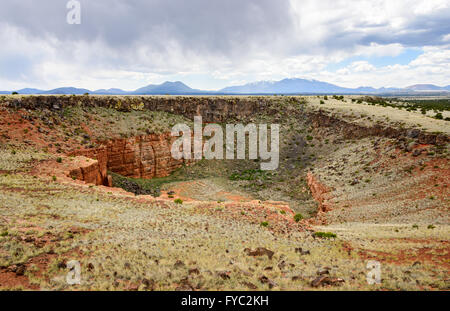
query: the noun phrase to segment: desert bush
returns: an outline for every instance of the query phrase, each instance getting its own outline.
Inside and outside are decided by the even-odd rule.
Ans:
[[[315,231],[314,236],[321,238],[335,238],[338,236],[334,233],[328,232],[316,232]]]
[[[433,117],[436,119],[442,120],[443,118],[443,117],[442,113],[435,113],[437,114]]]
[[[299,213],[295,215],[294,218],[295,221],[298,222],[303,219],[303,218],[302,214]]]

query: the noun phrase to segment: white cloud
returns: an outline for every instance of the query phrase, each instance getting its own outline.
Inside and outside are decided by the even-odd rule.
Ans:
[[[351,1],[337,0],[268,1],[227,1],[218,3],[199,0],[188,1],[137,0],[127,3],[98,0],[94,2],[82,1],[82,25],[76,29],[58,23],[57,14],[65,15],[65,6],[59,8],[54,1],[42,0],[39,7],[31,0],[16,1],[5,0],[0,15],[0,89],[14,89],[22,87],[50,88],[67,85],[92,89],[115,87],[134,89],[149,83],[158,83],[168,80],[182,80],[196,88],[217,89],[230,84],[295,77],[313,78],[352,87],[362,84],[376,86],[403,86],[416,83],[449,84],[449,26],[450,0]],[[410,47],[420,47],[425,53],[407,65],[376,67],[368,61],[354,62],[336,72],[327,72],[326,67],[353,57],[397,57]]]

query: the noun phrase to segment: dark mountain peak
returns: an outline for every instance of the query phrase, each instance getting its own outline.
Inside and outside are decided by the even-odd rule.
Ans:
[[[192,89],[182,82],[180,81],[170,82],[172,81],[167,81],[161,84],[157,85],[151,84],[142,88],[137,89],[134,93],[137,94],[144,94],[142,95],[149,94],[184,94],[197,93],[202,91]]]
[[[230,86],[216,92],[203,91],[191,88],[181,81],[166,81],[160,84],[151,84],[133,91],[125,91],[117,88],[103,89],[92,91],[83,88],[67,87],[62,87],[47,91],[31,88],[26,88],[16,91],[20,94],[74,94],[81,95],[87,93],[91,94],[114,95],[163,95],[167,94],[180,95],[211,94],[387,94],[412,93],[423,94],[428,91],[433,94],[439,92],[446,93],[450,91],[450,85],[442,87],[431,84],[417,84],[404,88],[383,87],[378,89],[370,86],[363,86],[356,88],[348,88],[325,82],[313,79],[297,78],[286,78],[279,81],[256,81],[242,85]],[[2,91],[0,94],[11,94],[11,91]]]
[[[409,90],[422,91],[438,91],[445,90],[445,87],[441,87],[431,84],[416,84],[406,87],[405,89]]]

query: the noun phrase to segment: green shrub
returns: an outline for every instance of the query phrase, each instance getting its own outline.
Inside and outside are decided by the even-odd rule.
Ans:
[[[19,93],[15,91],[10,94],[14,95],[18,95]]]
[[[428,228],[429,229],[433,229],[436,227],[433,225],[428,225],[427,229]]]
[[[443,117],[442,113],[438,113],[433,117],[440,120],[444,119],[443,118]]]
[[[3,231],[0,233],[0,237],[1,236],[3,237],[8,236],[9,232],[8,234],[8,231],[4,230],[6,231]]]
[[[294,218],[295,221],[298,222],[303,219],[303,218],[302,214],[299,213],[295,215]]]
[[[317,237],[322,238],[335,238],[338,236],[334,233],[328,232],[316,232],[313,234]]]
[[[266,221],[263,221],[263,223],[262,221],[260,225],[264,227],[268,227],[269,225],[270,224]]]
[[[56,160],[57,163],[62,163],[62,158],[60,157],[59,156]]]
[[[272,175],[269,172],[258,169],[250,169],[240,172],[236,172],[232,174],[229,178],[229,179],[234,181],[239,180],[245,180],[249,181],[256,180],[266,180]]]
[[[56,176],[52,176],[52,180],[55,181],[57,180]]]
[[[182,204],[184,202],[182,200],[178,198],[179,199],[175,199],[174,202],[174,203],[178,204]]]

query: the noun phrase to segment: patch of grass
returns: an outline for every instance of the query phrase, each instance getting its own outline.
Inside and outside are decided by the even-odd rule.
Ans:
[[[322,238],[335,238],[338,236],[334,233],[330,232],[316,232],[313,234],[317,237]]]
[[[304,218],[302,214],[299,213],[295,215],[294,218],[295,221],[298,222]]]
[[[237,172],[232,174],[229,178],[229,179],[234,181],[241,180],[246,180],[250,181],[251,180],[255,180],[260,179],[265,180],[272,174],[269,172],[258,169],[249,169],[241,172]]]

